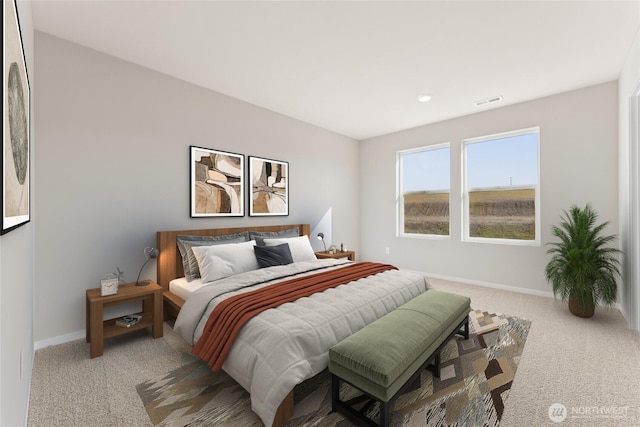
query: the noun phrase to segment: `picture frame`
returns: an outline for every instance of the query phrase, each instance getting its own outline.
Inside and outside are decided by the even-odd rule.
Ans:
[[[249,205],[249,216],[289,216],[289,162],[276,160],[253,156],[249,156],[249,182],[251,186]]]
[[[190,146],[190,214],[192,218],[207,217],[227,217],[244,216],[244,182],[245,168],[244,155],[196,146]]]
[[[2,227],[0,234],[5,234],[29,222],[30,218],[30,100],[30,87],[16,1],[3,1],[3,84],[2,88],[3,110],[2,197]]]

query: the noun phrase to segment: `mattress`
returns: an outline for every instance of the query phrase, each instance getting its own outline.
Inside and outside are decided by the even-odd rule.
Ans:
[[[184,277],[170,280],[169,287],[169,291],[186,301],[190,295],[207,284],[200,278],[189,281]]]

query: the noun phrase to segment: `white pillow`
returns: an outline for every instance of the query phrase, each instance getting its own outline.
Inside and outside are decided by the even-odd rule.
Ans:
[[[273,246],[285,243],[288,244],[292,256],[293,262],[310,261],[317,259],[310,243],[308,236],[304,235],[304,236],[289,238],[277,238],[273,239],[265,238],[264,242],[266,246]]]
[[[259,267],[254,252],[255,241],[248,242],[225,244],[210,246],[191,247],[197,261],[201,276],[204,282],[209,282],[230,276],[236,274],[259,269]]]

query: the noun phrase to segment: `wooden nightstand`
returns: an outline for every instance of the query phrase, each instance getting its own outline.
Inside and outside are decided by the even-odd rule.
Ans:
[[[355,261],[355,251],[346,251],[342,252],[336,252],[333,254],[326,252],[315,252],[316,257],[319,259],[333,258],[336,259],[343,258],[347,258],[352,261]]]
[[[105,296],[101,296],[101,288],[90,289],[86,290],[86,339],[90,344],[90,357],[94,358],[103,355],[103,345],[105,339],[117,336],[152,326],[152,337],[157,338],[163,337],[162,287],[150,280],[147,286],[137,286],[133,283],[129,283],[119,286],[117,294]],[[141,314],[144,320],[128,328],[115,325],[115,319],[103,320],[103,307],[119,305],[142,300],[143,308]]]

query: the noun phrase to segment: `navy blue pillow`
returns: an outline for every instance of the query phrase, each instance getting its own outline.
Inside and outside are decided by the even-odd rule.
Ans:
[[[293,261],[289,246],[287,243],[273,246],[254,246],[254,252],[258,263],[261,268],[269,267],[271,266],[286,265],[292,263]]]

